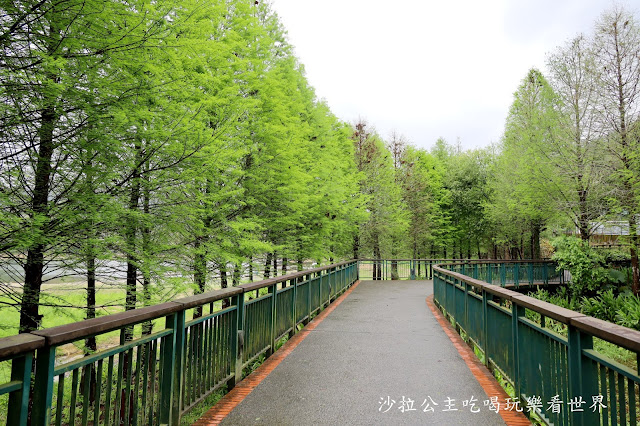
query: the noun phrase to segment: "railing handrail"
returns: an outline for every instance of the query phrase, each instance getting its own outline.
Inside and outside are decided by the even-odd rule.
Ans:
[[[592,334],[597,337],[635,352],[640,352],[640,331],[635,330],[606,321],[602,320],[544,301],[498,286],[487,283],[470,277],[463,274],[447,270],[439,266],[434,266],[434,270],[467,283],[480,290],[484,290],[503,299],[541,314],[568,325],[572,325],[581,330]]]
[[[461,267],[458,273],[441,266],[434,266],[434,300],[463,337],[483,354],[484,363],[491,369],[496,368],[511,385],[519,401],[527,401],[528,410],[534,410],[546,423],[581,424],[603,424],[616,423],[618,416],[621,424],[626,424],[626,419],[632,419],[631,424],[636,424],[638,417],[635,403],[638,399],[637,387],[640,382],[640,332],[543,301],[490,283],[492,268]],[[545,398],[547,403],[559,397],[570,405],[579,400],[588,403],[590,396],[594,403],[592,409],[577,410],[566,408],[554,411],[529,405],[530,400]],[[618,348],[635,353],[637,359],[633,368],[633,360],[625,358],[619,361],[604,347],[597,343],[597,339],[608,342]],[[499,268],[503,283],[506,270],[513,274],[516,284],[522,268],[503,265]],[[480,269],[487,269],[486,282],[463,274],[471,271],[476,278]],[[530,284],[536,276],[534,265],[528,264],[526,274]],[[548,266],[542,266],[542,283],[549,283]],[[598,408],[595,403],[604,399],[604,403]]]
[[[0,360],[8,359],[41,347],[45,345],[59,345],[141,323],[145,321],[163,317],[174,312],[229,298],[235,295],[252,291],[345,265],[354,261],[352,260],[345,261],[308,270],[300,271],[285,275],[227,288],[214,290],[154,305],[106,315],[91,319],[38,330],[31,332],[0,338]]]
[[[41,348],[45,346],[46,338],[28,333],[21,334],[0,338],[0,361],[4,361],[33,351]]]

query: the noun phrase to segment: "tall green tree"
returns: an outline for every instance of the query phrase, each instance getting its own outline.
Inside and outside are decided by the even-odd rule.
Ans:
[[[558,123],[557,98],[550,85],[540,71],[532,69],[528,73],[515,94],[513,103],[510,109],[505,128],[505,132],[502,144],[498,170],[497,189],[493,204],[494,209],[511,209],[522,223],[526,223],[529,233],[529,255],[535,259],[540,258],[540,236],[554,212],[554,207],[549,201],[558,190],[557,183],[552,179],[553,173],[551,157],[557,154],[548,148],[556,145],[557,136],[556,131]],[[521,249],[518,256],[525,256]]]
[[[601,219],[607,212],[606,199],[612,196],[612,188],[607,178],[607,162],[608,158],[597,118],[598,107],[600,102],[594,58],[594,51],[591,41],[583,35],[579,35],[554,51],[546,60],[551,76],[551,84],[558,99],[559,120],[557,124],[556,137],[548,140],[548,144],[542,151],[544,160],[550,164],[553,172],[546,178],[554,183],[556,190],[548,193],[556,197],[553,201],[578,230],[582,240],[588,240]]]
[[[639,213],[637,187],[639,172],[636,161],[639,146],[637,137],[633,130],[640,114],[640,28],[633,15],[621,7],[616,6],[602,15],[596,24],[594,44],[596,75],[600,97],[599,120],[607,137],[610,152],[614,160],[614,171],[619,182],[619,192],[616,198],[619,205],[619,211],[626,216],[629,224],[630,246],[634,294],[640,294],[640,268],[638,258],[638,251],[640,247],[640,239],[638,235],[638,217]]]

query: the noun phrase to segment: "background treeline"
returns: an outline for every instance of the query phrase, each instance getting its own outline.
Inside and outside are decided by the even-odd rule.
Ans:
[[[602,243],[595,235],[603,230],[623,235],[616,240],[618,251],[607,256],[631,261],[630,282],[634,294],[638,295],[638,222],[640,214],[640,25],[632,13],[617,7],[602,14],[590,33],[577,35],[548,54],[545,73],[533,68],[526,74],[514,94],[501,141],[487,148],[467,151],[441,140],[428,152],[407,146],[401,138],[392,136],[383,155],[393,173],[377,186],[372,183],[381,173],[371,154],[373,145],[356,125],[356,162],[368,179],[368,192],[376,193],[375,200],[369,200],[370,217],[360,231],[360,255],[366,246],[366,255],[385,258],[412,257],[535,259],[551,255],[554,249],[565,251],[561,256],[579,257],[593,260],[581,265],[593,270],[607,259],[592,252],[588,243]],[[552,241],[564,235],[576,235],[583,243]],[[587,286],[594,290],[597,285],[590,280]]]

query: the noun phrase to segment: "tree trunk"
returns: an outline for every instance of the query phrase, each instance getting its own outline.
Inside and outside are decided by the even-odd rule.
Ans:
[[[373,280],[382,280],[382,270],[381,255],[379,241],[379,237],[376,231],[374,234],[374,238],[373,255],[375,260],[374,263],[374,270],[373,268],[374,275]]]
[[[254,274],[253,269],[253,263],[252,256],[249,256],[249,267],[248,265],[249,273],[249,281],[252,282],[253,282],[254,278],[253,277]]]
[[[93,246],[90,242],[87,251],[86,263],[87,265],[87,304],[86,319],[88,320],[96,317],[96,277],[95,273],[96,271],[94,249],[93,251]],[[94,336],[85,339],[85,345],[88,353],[93,353],[97,351],[96,337]]]
[[[198,294],[203,293],[205,290],[207,270],[206,269],[206,258],[204,253],[200,250],[202,242],[203,237],[196,237],[194,244],[195,253],[194,258],[194,282],[196,285],[195,289],[195,293]],[[194,311],[193,316],[194,318],[198,318],[202,315],[202,311],[201,307],[197,307]]]
[[[239,285],[240,283],[241,268],[241,264],[240,263],[236,263],[234,267],[233,274],[233,282],[232,284],[234,287]]]
[[[151,253],[151,230],[146,220],[142,227],[142,273],[143,279],[142,298],[143,306],[149,306],[151,303],[151,267],[150,263]],[[150,187],[149,174],[145,173],[144,177],[143,200],[143,210],[145,219],[148,220],[150,213]],[[150,319],[142,324],[142,335],[149,335],[152,333],[153,323]]]
[[[224,289],[228,287],[227,270],[227,266],[226,262],[222,262],[219,267],[220,275],[221,288]]]
[[[270,276],[270,270],[271,264],[272,254],[270,251],[266,256],[264,272],[263,278],[267,280]]]
[[[273,277],[277,277],[278,275],[277,270],[277,254],[275,251],[273,254],[272,260],[273,258]]]
[[[96,293],[95,258],[92,245],[90,242],[87,252],[86,260],[87,268],[87,304],[86,319],[88,320],[96,317]],[[94,363],[88,365],[88,368],[84,368],[82,373],[81,388],[80,390],[83,394],[85,390],[85,374],[90,374],[89,385],[89,399],[92,404],[95,400],[96,378]],[[95,335],[85,339],[85,357],[97,351],[97,344]]]
[[[354,237],[353,244],[353,259],[359,259],[359,248],[360,244],[359,240],[359,236],[357,233]]]
[[[221,288],[224,289],[228,287],[227,270],[227,265],[226,260],[225,262],[221,262],[219,267],[220,275]],[[230,306],[230,300],[228,299],[223,299],[222,304],[222,309],[226,308]]]
[[[283,257],[282,260],[282,275],[286,275],[287,271],[287,264],[288,260],[287,257]],[[286,287],[286,281],[283,281],[281,285],[282,285],[282,289]]]
[[[53,100],[49,100],[50,106],[46,106],[42,112],[41,124],[38,134],[40,143],[34,179],[35,181],[31,206],[32,212],[31,219],[38,217],[43,219],[41,227],[48,227],[49,214],[48,203],[52,170],[51,163],[54,150],[53,132],[56,115],[53,105]],[[20,333],[25,333],[37,330],[40,326],[42,317],[39,313],[39,302],[42,283],[45,245],[39,238],[28,248],[25,269],[25,278],[20,313]],[[55,81],[55,76],[50,76],[50,80]]]
[[[141,171],[137,165],[132,174],[129,204],[127,209],[132,213],[132,217],[127,220],[125,232],[125,238],[127,250],[126,296],[125,301],[125,310],[132,310],[136,308],[137,298],[137,272],[138,270],[137,263],[139,259],[136,255],[136,236],[138,226],[134,218],[139,206],[141,182],[140,184]],[[133,337],[133,327],[126,327],[124,331],[125,341],[130,341]],[[140,160],[142,156],[142,147],[140,142],[136,142],[137,160]]]
[[[536,223],[533,227],[532,231],[531,240],[531,249],[532,257],[535,261],[541,259],[540,236],[541,232],[541,228],[540,224]]]

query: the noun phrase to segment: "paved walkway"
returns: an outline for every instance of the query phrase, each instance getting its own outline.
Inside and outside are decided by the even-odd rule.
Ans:
[[[364,281],[305,338],[223,421],[222,425],[407,425],[411,424],[466,425],[504,425],[502,418],[483,404],[489,398],[425,303],[425,296],[432,294],[432,283],[428,281]]]

